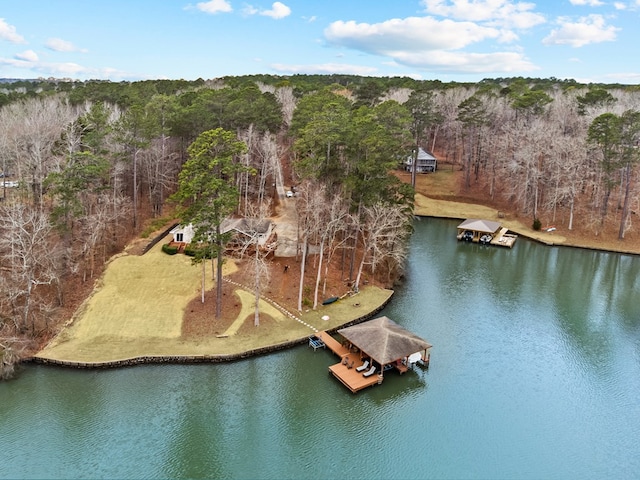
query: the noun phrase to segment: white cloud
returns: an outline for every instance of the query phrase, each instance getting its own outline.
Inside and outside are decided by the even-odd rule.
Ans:
[[[250,5],[245,6],[242,12],[248,15],[254,15],[256,14],[270,17],[274,19],[281,19],[286,17],[291,14],[291,9],[283,3],[279,2],[274,2],[270,10],[260,10],[257,8]]]
[[[65,75],[63,76],[77,75],[81,73],[85,73],[89,71],[87,68],[75,63],[69,62],[62,63],[50,63],[44,64],[41,66],[56,74]]]
[[[26,50],[26,51],[16,54],[15,57],[16,59],[21,60],[28,62],[37,62],[39,59],[37,53],[32,50]]]
[[[300,73],[315,74],[326,74],[335,73],[361,75],[372,75],[376,73],[377,69],[373,67],[358,65],[353,65],[336,63],[314,64],[295,64],[291,65],[276,63],[269,66],[277,72],[292,74]]]
[[[59,38],[49,38],[45,44],[48,49],[59,52],[75,52],[77,51],[85,53],[88,51],[85,49],[81,49],[77,47],[72,43]]]
[[[325,37],[330,43],[372,54],[386,56],[398,63],[407,66],[442,72],[472,73],[513,72],[532,71],[538,68],[521,53],[493,51],[488,53],[478,52],[467,52],[461,51],[472,45],[489,40],[500,42],[514,42],[518,37],[512,30],[495,28],[468,21],[456,21],[448,19],[439,20],[432,17],[411,17],[403,19],[394,19],[376,24],[336,21],[325,30]]]
[[[631,73],[633,72],[626,73],[623,72],[619,73],[613,73],[602,76],[607,80],[607,83],[618,83],[631,85],[635,85],[640,84],[640,73]]]
[[[4,58],[0,57],[0,65],[4,65],[13,67],[29,69],[33,67],[33,63],[23,59],[15,58]]]
[[[426,12],[430,14],[463,21],[482,22],[490,26],[498,26],[510,28],[527,29],[545,22],[545,17],[541,14],[534,12],[535,4],[527,2],[515,2],[511,0],[422,0]]]
[[[590,44],[616,40],[616,32],[621,29],[611,25],[607,25],[603,16],[593,14],[586,17],[580,18],[578,22],[573,22],[566,17],[562,17],[558,18],[559,28],[552,30],[550,34],[542,40],[545,45],[569,45],[573,47],[581,47]]]
[[[196,8],[203,12],[210,14],[225,13],[231,12],[233,10],[231,4],[226,0],[210,0],[206,2],[201,2],[197,3]]]
[[[259,10],[256,8],[250,5],[246,5],[242,10],[243,14],[248,15],[254,15],[259,13]]]
[[[7,23],[4,18],[0,18],[0,39],[6,40],[12,43],[21,44],[25,44],[27,43],[23,36],[18,34],[15,27]]]
[[[0,58],[0,64],[28,70],[51,76],[65,76],[86,72],[87,69],[75,63],[56,63],[38,62],[37,59],[19,58],[14,59]]]
[[[397,51],[416,52],[439,50],[459,49],[474,43],[489,39],[495,39],[501,37],[501,32],[495,28],[483,27],[471,22],[455,22],[451,20],[437,20],[431,17],[410,17],[405,19],[392,19],[378,24],[374,24],[338,21],[331,23],[324,33],[327,40],[331,43],[375,54],[390,55]]]
[[[538,70],[538,67],[526,59],[521,53],[513,52],[481,53],[474,53],[443,51],[432,51],[421,54],[402,54],[395,57],[397,62],[408,66],[448,73],[489,73],[500,72],[504,73],[523,72]]]
[[[261,15],[268,16],[275,19],[279,19],[287,17],[291,14],[291,9],[283,3],[279,2],[273,2],[271,10],[266,10],[260,13]]]
[[[68,77],[80,79],[107,79],[114,80],[139,79],[141,76],[137,74],[133,74],[107,67],[105,68],[90,68],[71,62],[43,62],[39,61],[37,54],[29,50],[12,58],[8,58],[0,57],[0,65],[11,67],[25,71],[24,77],[28,78],[40,76],[49,77]]]
[[[570,0],[571,5],[584,6],[592,6],[592,7],[605,5],[602,1],[598,0]]]

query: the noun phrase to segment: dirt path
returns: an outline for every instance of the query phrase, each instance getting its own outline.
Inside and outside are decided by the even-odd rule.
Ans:
[[[277,185],[279,204],[277,208],[277,215],[271,219],[275,226],[275,230],[277,234],[278,242],[275,253],[275,257],[292,257],[296,256],[298,231],[297,230],[297,222],[296,197],[287,197],[285,191],[286,187],[280,183],[282,180],[281,175]]]

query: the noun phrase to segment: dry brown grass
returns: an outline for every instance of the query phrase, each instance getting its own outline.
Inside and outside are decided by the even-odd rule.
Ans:
[[[183,255],[168,256],[161,251],[161,243],[143,256],[125,253],[114,258],[107,267],[103,276],[93,293],[84,303],[61,333],[36,355],[41,358],[64,362],[93,363],[105,363],[147,356],[184,356],[241,355],[245,352],[304,339],[314,333],[315,329],[328,329],[345,323],[375,309],[389,298],[391,291],[373,287],[364,289],[354,302],[343,301],[314,311],[299,313],[292,306],[293,294],[290,282],[296,282],[295,269],[277,275],[267,290],[279,297],[276,301],[295,314],[293,319],[262,299],[260,303],[260,326],[254,326],[254,297],[252,293],[230,283],[224,283],[223,314],[219,320],[215,318],[215,295],[209,266],[207,272],[207,289],[204,305],[200,297],[201,267],[191,265],[191,259]],[[240,282],[246,279],[233,261],[225,263],[225,277]],[[331,321],[322,320],[322,315],[330,315]],[[276,260],[273,267],[282,268]]]

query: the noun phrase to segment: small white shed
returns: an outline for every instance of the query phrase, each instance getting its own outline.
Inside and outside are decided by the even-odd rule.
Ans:
[[[193,224],[189,224],[187,225],[179,225],[173,228],[170,232],[173,238],[173,241],[179,243],[184,243],[189,244],[193,239],[194,235]]]

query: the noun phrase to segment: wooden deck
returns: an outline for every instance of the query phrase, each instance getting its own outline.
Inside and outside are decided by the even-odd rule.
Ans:
[[[329,371],[344,385],[354,393],[371,386],[376,385],[382,382],[382,378],[376,373],[368,377],[364,377],[362,372],[356,371],[356,367],[360,366],[363,362],[358,358],[353,367],[349,368],[345,365],[342,362],[329,367]]]
[[[517,239],[517,235],[512,234],[508,234],[508,228],[502,227],[498,233],[493,238],[490,243],[494,245],[502,246],[511,248]]]
[[[339,342],[325,331],[320,331],[315,336],[322,340],[326,346],[341,359],[339,363],[330,366],[329,371],[342,383],[354,393],[365,388],[378,384],[382,382],[382,377],[378,376],[379,371],[368,377],[363,377],[364,372],[359,372],[355,369],[363,364],[359,352],[354,352]]]

